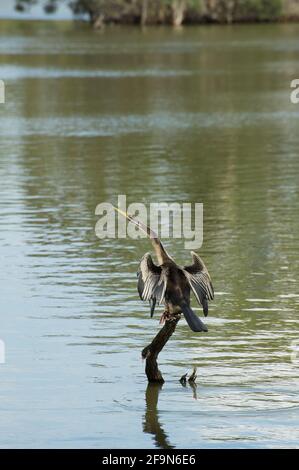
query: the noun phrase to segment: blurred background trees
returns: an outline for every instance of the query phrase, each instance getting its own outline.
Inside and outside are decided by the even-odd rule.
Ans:
[[[23,12],[39,1],[43,3],[46,12],[50,13],[55,11],[60,3],[64,2],[68,4],[76,18],[88,18],[93,27],[99,27],[105,23],[148,24],[170,24],[178,26],[184,23],[201,23],[208,22],[229,23],[245,21],[274,21],[286,16],[289,9],[294,15],[299,14],[299,8],[297,0],[16,0],[16,8]]]

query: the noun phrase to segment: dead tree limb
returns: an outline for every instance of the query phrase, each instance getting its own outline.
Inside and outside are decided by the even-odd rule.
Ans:
[[[175,314],[177,315],[172,315],[167,318],[164,325],[149,345],[144,348],[142,352],[142,357],[146,360],[145,371],[149,382],[155,382],[164,383],[163,377],[158,367],[157,359],[159,354],[167,342],[174,332],[177,324],[181,316],[180,314]]]

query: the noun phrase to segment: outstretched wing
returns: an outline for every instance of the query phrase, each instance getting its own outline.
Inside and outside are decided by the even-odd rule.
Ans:
[[[155,265],[151,257],[150,253],[146,253],[141,260],[138,273],[137,272],[138,280],[138,289],[139,295],[142,300],[146,300],[150,301],[151,309],[151,317],[153,314],[156,303],[161,304],[164,299],[167,281],[166,277],[162,270],[160,266]]]
[[[202,259],[196,253],[192,251],[191,253],[193,262],[192,265],[186,266],[182,269],[187,279],[190,286],[194,293],[197,300],[203,307],[204,316],[208,316],[208,300],[213,300],[214,296],[214,291],[210,276],[206,267]]]

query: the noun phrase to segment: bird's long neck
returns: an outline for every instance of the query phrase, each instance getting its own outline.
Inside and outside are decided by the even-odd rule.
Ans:
[[[155,238],[150,238],[151,240],[152,245],[155,251],[156,256],[159,264],[161,265],[165,263],[167,261],[169,261],[170,257],[163,246],[161,241],[157,237]]]
[[[158,237],[155,231],[153,231],[150,227],[146,225],[134,218],[130,216],[129,216],[132,222],[133,222],[139,226],[139,228],[146,232],[150,240],[155,251],[156,256],[159,264],[161,265],[170,260],[170,257],[163,246],[162,242],[161,241]]]
[[[129,220],[135,225],[139,227],[143,232],[147,234],[150,239],[156,255],[159,264],[162,265],[167,261],[172,260],[166,251],[156,233],[148,226],[134,217],[127,213],[113,206],[116,211],[120,213]]]

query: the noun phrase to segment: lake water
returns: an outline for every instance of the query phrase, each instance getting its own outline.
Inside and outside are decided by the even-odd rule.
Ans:
[[[298,340],[299,158],[299,107],[290,103],[290,80],[299,77],[299,25],[273,25],[187,28],[176,30],[165,28],[110,28],[94,33],[86,24],[1,21],[0,40],[0,77],[6,84],[6,103],[0,105],[0,190],[1,322],[0,336],[6,347],[6,364],[0,364],[0,447],[134,448],[173,447],[181,448],[248,447],[299,447],[299,360],[290,361]],[[160,358],[159,364],[166,381],[163,387],[147,387],[141,351],[159,329],[159,312],[150,320],[148,305],[141,303],[136,292],[136,273],[140,257],[152,248],[147,240],[99,240],[94,233],[96,204],[105,201],[116,202],[117,194],[126,194],[129,202],[204,202],[204,241],[200,252],[209,267],[216,291],[207,322],[208,334],[194,334],[182,319]],[[189,263],[191,257],[182,240],[166,240],[166,247],[179,263]],[[197,388],[182,387],[178,379],[194,366],[198,367]]]

